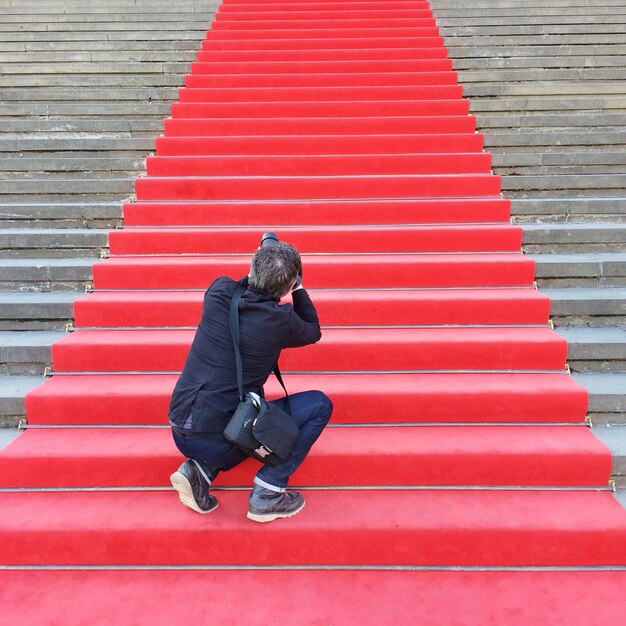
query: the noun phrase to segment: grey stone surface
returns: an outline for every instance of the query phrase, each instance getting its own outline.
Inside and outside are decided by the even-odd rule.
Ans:
[[[593,428],[594,434],[610,449],[613,459],[612,477],[616,478],[621,478],[626,477],[626,425],[600,425]]]
[[[575,373],[572,377],[590,392],[590,399],[588,412],[599,424],[610,423],[617,423],[626,424],[626,372],[601,373],[597,372]]]
[[[23,419],[25,415],[24,406],[24,398],[27,392],[41,384],[44,379],[40,376],[18,376],[0,375],[0,428],[9,427],[16,427],[20,419]]]
[[[20,436],[24,432],[15,428],[5,427],[0,429],[0,450],[1,450],[10,444]]]

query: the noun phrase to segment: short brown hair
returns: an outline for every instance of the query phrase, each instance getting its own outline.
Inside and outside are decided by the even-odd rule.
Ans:
[[[299,254],[293,245],[283,242],[266,242],[255,254],[252,260],[249,284],[274,297],[281,298],[290,290],[301,269],[301,260]]]

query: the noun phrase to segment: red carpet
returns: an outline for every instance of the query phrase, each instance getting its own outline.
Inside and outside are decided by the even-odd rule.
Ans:
[[[53,346],[54,375],[26,398],[29,430],[0,454],[0,563],[10,566],[131,566],[132,570],[1,571],[2,617],[57,623],[169,623],[211,616],[211,624],[370,624],[617,624],[624,613],[624,571],[557,571],[566,567],[610,569],[626,566],[626,513],[608,490],[611,455],[584,424],[588,394],[566,373],[566,342],[548,327],[549,300],[533,287],[534,262],[520,253],[522,229],[509,223],[510,202],[500,197],[500,178],[495,176],[427,2],[225,0],[210,30],[143,177],[136,182],[137,201],[124,205],[125,228],[110,233],[111,257],[94,265],[94,291],[75,303],[77,329]],[[204,289],[217,275],[243,276],[263,231],[274,230],[303,253],[305,277],[325,328],[321,344],[284,352],[281,362],[291,392],[319,387],[335,404],[333,421],[291,483],[306,487],[307,507],[296,518],[261,527],[245,518],[247,490],[256,465],[251,461],[220,477],[220,509],[205,518],[187,510],[165,486],[181,459],[166,428],[168,400],[198,322]],[[37,604],[23,600],[32,588],[39,588]],[[277,383],[268,381],[268,395],[279,395]],[[529,566],[540,571],[506,571]]]

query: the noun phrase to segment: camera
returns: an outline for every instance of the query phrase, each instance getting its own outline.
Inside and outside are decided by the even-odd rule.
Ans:
[[[280,242],[279,237],[274,232],[268,231],[263,234],[261,238],[261,247],[267,245],[271,245]],[[299,272],[296,278],[295,283],[293,288],[300,287],[302,280],[302,265],[300,264]]]

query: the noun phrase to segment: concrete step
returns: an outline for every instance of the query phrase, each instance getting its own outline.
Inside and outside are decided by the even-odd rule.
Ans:
[[[626,324],[626,288],[585,288],[578,287],[574,288],[545,288],[540,290],[550,298],[550,316],[557,327],[617,326]]]
[[[73,304],[75,300],[83,295],[80,291],[63,291],[41,292],[0,291],[0,331],[61,330],[73,319]]]
[[[0,142],[0,153],[27,152],[65,152],[69,154],[73,151],[83,153],[96,151],[100,153],[106,151],[126,153],[130,151],[147,153],[155,151],[155,142],[153,137],[106,137],[102,138],[88,137],[81,137],[79,143],[76,139],[51,137],[52,138],[41,138],[13,139]]]
[[[8,104],[0,104],[0,119],[10,119],[15,118],[18,122],[26,116],[44,116],[49,120],[57,120],[66,121],[69,115],[72,120],[100,118],[111,118],[115,117],[157,119],[162,122],[163,118],[171,114],[171,104],[167,102],[138,101],[120,104],[100,102],[96,103],[28,102]]]
[[[90,67],[97,63],[131,63],[135,64],[172,62],[177,63],[189,63],[195,60],[195,55],[194,51],[166,50],[145,51],[141,50],[94,51],[88,50],[76,50],[74,51],[35,51],[0,52],[0,63],[5,67],[9,68],[9,64],[22,64],[26,63],[41,64],[67,63],[72,64],[79,63],[90,64]]]
[[[83,291],[86,284],[91,283],[93,259],[81,258],[56,259],[52,258],[39,258],[35,259],[0,259],[0,291],[15,290],[17,289],[24,292],[35,291],[63,291],[74,290]]]
[[[90,60],[86,62],[76,61],[68,59],[38,63],[34,61],[29,62],[27,58],[31,55],[26,55],[23,62],[0,63],[0,69],[3,73],[5,79],[13,75],[51,75],[47,78],[52,79],[55,74],[67,75],[116,74],[124,75],[135,74],[162,74],[185,73],[190,71],[190,64],[179,61],[171,62],[156,61],[132,62],[118,62],[112,61],[94,62]],[[120,76],[117,82],[125,82],[127,76]]]
[[[475,99],[470,102],[470,110],[473,114],[488,113],[498,113],[503,114],[520,112],[525,113],[560,111],[562,112],[579,111],[583,112],[622,111],[626,109],[626,97],[620,96],[605,96],[599,94],[590,96],[561,98],[555,97],[538,97],[528,100],[517,98]]]
[[[70,41],[66,40],[50,41],[0,42],[0,52],[16,52],[73,51],[83,52],[87,50],[97,52],[122,51],[145,51],[149,52],[165,50],[186,52],[197,50],[201,37],[197,40],[128,40],[90,41],[87,47],[83,41]]]
[[[527,129],[508,132],[498,131],[491,131],[485,134],[485,150],[497,152],[499,148],[510,151],[514,149],[524,148],[517,151],[526,151],[530,149],[541,152],[559,152],[563,150],[563,146],[596,146],[596,148],[608,146],[626,146],[626,131],[616,129],[611,132],[603,128],[598,130],[594,128],[582,129],[573,129],[569,132],[564,129],[557,131],[534,133],[531,128]],[[553,148],[547,150],[543,147]]]
[[[40,256],[51,257],[79,257],[100,258],[100,250],[108,248],[108,230],[94,229],[57,229],[15,228],[13,229],[0,229],[0,258],[36,258]]]
[[[626,425],[626,396],[623,391],[626,387],[626,372],[602,373],[598,372],[574,373],[572,378],[587,389],[590,395],[588,413],[594,424],[602,425],[607,424],[619,424]]]
[[[523,250],[528,253],[565,253],[578,252],[582,253],[603,252],[619,252],[626,249],[626,223],[614,223],[606,222],[601,224],[593,223],[555,224],[524,224],[523,229]]]
[[[62,87],[31,87],[27,89],[13,87],[0,89],[0,98],[5,105],[11,102],[43,102],[47,103],[62,102],[67,102],[75,104],[80,102],[117,103],[125,101],[134,101],[141,103],[146,101],[146,90],[140,88],[119,86],[119,82],[114,88],[98,87],[89,87],[81,86],[79,90]],[[178,89],[170,87],[155,87],[150,90],[150,96],[151,100],[171,102],[178,98]]]
[[[607,174],[591,174],[587,175],[582,174],[534,175],[502,177],[502,191],[505,196],[513,198],[520,197],[528,197],[529,193],[536,197],[567,197],[574,195],[592,197],[605,196],[610,198],[626,188],[626,174],[621,173]]]
[[[44,202],[33,204],[22,203],[16,204],[0,203],[0,228],[16,228],[25,227],[46,228],[90,228],[111,229],[115,227],[122,217],[120,202],[82,202],[64,203]]]
[[[60,74],[15,74],[3,77],[3,87],[7,89],[14,89],[20,87],[37,87],[43,83],[48,84],[50,89],[75,86],[78,82],[86,88],[92,87],[102,89],[107,87],[118,88],[120,84],[120,80],[112,67],[111,72],[107,73],[74,74],[70,73]],[[177,87],[181,85],[181,74],[140,73],[142,74],[125,74],[123,83],[130,87],[154,87],[165,88],[173,86]]]
[[[114,11],[112,7],[106,12],[90,12],[87,2],[81,9],[85,9],[85,12],[79,12],[78,9],[72,10],[67,8],[61,13],[30,13],[17,11],[3,14],[0,7],[3,24],[15,24],[27,26],[38,24],[77,24],[84,23],[106,25],[122,22],[127,24],[134,23],[142,27],[146,17],[146,10],[140,10],[136,7],[129,7],[125,6],[123,11]],[[188,11],[173,11],[165,12],[162,8],[149,13],[150,22],[184,23],[196,26],[198,22],[204,21],[211,22],[215,10],[221,3],[215,2],[207,3],[200,9],[192,12]],[[48,8],[53,9],[53,5]]]
[[[514,129],[533,128],[538,132],[544,130],[553,132],[555,128],[567,128],[582,127],[592,129],[599,129],[603,127],[622,128],[626,127],[626,120],[623,114],[619,113],[602,112],[595,114],[587,114],[579,112],[567,114],[554,112],[549,114],[528,113],[523,111],[518,115],[491,115],[483,114],[477,116],[477,126],[482,129],[493,128],[507,128]]]
[[[61,331],[36,331],[14,332],[0,331],[0,375],[42,375],[45,367],[51,366],[52,359],[51,352],[51,344],[63,337],[65,333]]]
[[[42,376],[16,376],[2,375],[0,378],[0,428],[4,428],[9,427],[14,429],[18,424],[20,419],[25,418],[24,401],[24,397],[28,392],[41,384],[44,380]],[[3,436],[1,440],[5,441],[10,437]]]
[[[125,119],[119,116],[109,117],[101,114],[87,119],[66,118],[46,119],[28,119],[0,118],[0,133],[3,133],[3,139],[10,139],[19,138],[18,135],[44,134],[54,136],[63,134],[84,133],[88,135],[99,135],[103,133],[120,133],[124,136],[131,136],[134,131],[148,131],[161,133],[163,129],[163,120],[153,116],[148,116],[135,119]]]
[[[0,180],[0,200],[10,202],[18,201],[22,198],[44,195],[57,195],[61,196],[88,195],[94,198],[122,199],[134,192],[134,178],[125,177],[121,178],[117,172],[111,177],[107,177],[83,179],[76,177],[72,179],[29,179],[26,186],[22,180]]]
[[[561,287],[621,287],[626,286],[626,253],[588,253],[583,254],[569,253],[557,254],[528,255],[536,261],[536,279],[540,288]]]
[[[618,76],[617,80],[610,82],[594,80],[585,81],[557,80],[552,79],[545,82],[535,82],[531,80],[524,82],[500,82],[493,80],[485,82],[466,81],[463,77],[459,76],[459,82],[464,85],[464,95],[469,98],[492,97],[536,97],[566,95],[576,96],[595,95],[616,95],[623,96],[626,92],[626,83],[623,76]]]
[[[612,473],[612,478],[616,483],[617,487],[624,489],[624,496],[626,496],[626,424],[608,424],[604,425],[599,425],[593,428],[594,434],[610,449],[613,460]]]
[[[458,71],[471,70],[481,70],[524,69],[533,68],[537,69],[552,68],[564,69],[575,68],[622,68],[626,60],[626,53],[621,55],[617,54],[609,56],[596,54],[592,56],[587,56],[583,54],[578,54],[562,55],[559,50],[548,50],[544,55],[526,55],[524,50],[520,50],[520,55],[503,57],[497,56],[492,57],[480,56],[468,58],[467,49],[463,58],[455,59],[453,63],[453,69]]]
[[[8,178],[18,172],[28,172],[30,177],[35,176],[39,173],[48,172],[64,173],[71,172],[99,172],[120,173],[143,172],[145,159],[124,157],[116,158],[99,158],[95,156],[90,158],[41,158],[24,157],[18,158],[0,157],[0,178]]]
[[[605,222],[622,223],[626,222],[626,197],[582,198],[570,197],[568,198],[517,198],[512,201],[511,213],[515,224],[529,224],[536,223],[540,224],[551,223]]]
[[[604,328],[561,328],[557,329],[558,334],[564,337],[568,342],[568,352],[567,361],[573,372],[626,372],[626,327],[606,327]]]

